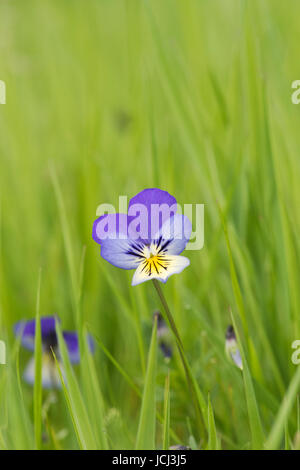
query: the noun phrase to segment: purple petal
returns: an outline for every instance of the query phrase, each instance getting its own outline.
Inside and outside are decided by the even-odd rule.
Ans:
[[[64,331],[63,334],[64,339],[68,350],[69,356],[71,363],[75,364],[80,362],[80,357],[79,342],[77,333],[75,332]],[[91,353],[94,353],[94,349],[95,349],[93,338],[89,335],[88,336],[88,345]]]
[[[78,363],[80,360],[79,342],[77,333],[64,331],[63,334],[64,339],[68,350],[69,356],[71,363]]]
[[[91,353],[94,354],[95,350],[95,343],[93,337],[90,335],[88,335],[87,340],[88,346]]]
[[[112,214],[105,214],[96,219],[93,225],[93,229],[92,236],[95,242],[99,244],[108,239],[123,238],[128,238],[128,226],[131,220],[127,214],[117,213]]]
[[[132,247],[135,242],[128,237],[128,224],[131,219],[125,214],[107,214],[100,217],[94,222],[93,231],[93,238],[96,242],[101,244],[101,256],[106,260],[115,266],[124,269],[136,269],[138,258],[132,254]]]
[[[29,321],[21,321],[15,324],[14,332],[17,337],[21,337],[21,342],[24,347],[34,352],[35,331],[36,325],[35,326],[36,321],[34,319]],[[41,328],[42,342],[50,333],[55,332],[55,321],[60,320],[54,316],[49,316],[47,317],[41,317]]]
[[[128,214],[134,221],[130,221],[129,228],[133,227],[135,230],[135,224],[139,223],[138,226],[142,235],[138,238],[146,243],[150,242],[166,220],[176,213],[177,209],[176,199],[167,192],[156,188],[150,188],[142,191],[132,198],[129,203]]]

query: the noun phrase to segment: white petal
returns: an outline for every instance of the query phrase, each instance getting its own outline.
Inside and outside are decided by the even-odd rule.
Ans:
[[[232,359],[237,366],[238,367],[242,370],[243,368],[242,359],[240,353],[240,352],[237,348],[236,350],[231,352],[231,355]]]
[[[179,273],[184,269],[190,264],[190,260],[187,258],[182,256],[168,255],[166,256],[167,264],[163,267],[156,264],[158,271],[152,268],[150,274],[148,269],[146,268],[144,263],[140,263],[134,274],[132,281],[132,286],[134,286],[144,282],[152,279],[156,279],[160,281],[165,283],[169,277],[174,274]]]
[[[28,363],[25,369],[23,376],[24,380],[28,383],[32,385],[34,384],[35,373],[34,358],[32,358]]]
[[[55,361],[47,354],[43,354],[42,361],[42,384],[43,388],[61,388],[61,383],[59,373]],[[33,385],[35,378],[35,362],[34,357],[28,362],[23,375],[24,379],[28,384]],[[62,366],[60,363],[60,368],[63,374]]]

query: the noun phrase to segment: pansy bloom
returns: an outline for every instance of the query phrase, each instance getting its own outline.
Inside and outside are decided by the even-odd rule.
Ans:
[[[170,344],[171,339],[170,336],[170,331],[161,313],[159,311],[154,313],[154,318],[157,318],[157,332],[158,344],[161,351],[164,357],[166,362],[169,362],[172,356],[172,348]]]
[[[53,356],[52,349],[55,354],[61,369],[63,371],[56,332],[55,323],[60,320],[55,316],[41,317],[41,322],[42,358],[42,386],[45,388],[61,388],[61,383],[59,373]],[[33,352],[35,345],[36,320],[34,319],[29,321],[20,321],[15,325],[14,330],[16,337],[20,338],[23,347]],[[73,364],[79,363],[80,359],[78,336],[76,332],[63,331],[63,337],[69,354],[70,362]],[[35,370],[35,362],[33,357],[26,366],[23,377],[26,382],[32,385],[34,384]],[[90,351],[93,352],[94,348],[94,344],[90,334],[88,340]]]
[[[226,332],[226,337],[225,348],[227,356],[233,361],[238,368],[243,369],[242,359],[239,351],[235,333],[232,325],[229,325]]]
[[[167,192],[159,189],[145,189],[130,200],[127,214],[105,214],[96,219],[93,226],[93,238],[101,247],[101,256],[107,261],[117,267],[128,270],[135,269],[132,281],[133,286],[152,279],[156,279],[165,283],[171,274],[179,273],[190,264],[189,259],[183,256],[179,256],[186,246],[190,238],[192,229],[191,223],[187,217],[177,213],[177,206],[176,199]]]

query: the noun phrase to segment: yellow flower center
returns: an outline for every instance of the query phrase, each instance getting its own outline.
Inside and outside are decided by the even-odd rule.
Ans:
[[[143,268],[142,271],[144,271],[150,276],[155,273],[159,274],[165,270],[167,270],[167,267],[169,263],[168,260],[165,255],[154,254],[150,252],[150,256],[143,261],[142,264]]]

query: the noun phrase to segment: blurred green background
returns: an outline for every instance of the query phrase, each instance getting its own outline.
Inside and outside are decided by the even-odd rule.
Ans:
[[[148,0],[0,0],[0,77],[7,85],[6,105],[0,105],[0,338],[8,342],[7,366],[0,365],[0,445],[4,448],[33,448],[33,390],[17,378],[19,357],[21,374],[30,354],[14,344],[13,323],[35,317],[38,275],[42,268],[41,315],[59,314],[63,328],[76,329],[76,277],[79,273],[82,250],[86,247],[80,316],[142,392],[154,310],[160,307],[151,283],[131,288],[131,273],[116,269],[100,258],[100,250],[90,236],[98,205],[105,202],[117,206],[119,195],[131,197],[146,187],[159,187],[172,193],[180,203],[205,203],[205,247],[200,251],[186,252],[192,263],[182,274],[172,277],[163,288],[179,328],[191,367],[205,398],[210,394],[217,431],[222,448],[242,449],[251,447],[253,437],[247,392],[255,395],[265,440],[272,446],[290,448],[296,445],[298,379],[288,397],[288,409],[278,422],[279,408],[297,369],[291,362],[291,342],[300,338],[299,243],[300,107],[291,103],[291,82],[300,78],[299,43],[300,2],[273,0]],[[96,370],[103,396],[103,420],[110,448],[134,448],[141,406],[139,397],[98,345],[95,357]],[[171,385],[171,427],[178,438],[170,441],[203,449],[208,437],[197,428],[192,402],[177,353],[168,367],[157,352],[156,408],[162,413],[165,376],[170,369]],[[44,447],[77,448],[78,444],[62,390],[47,412],[53,437],[45,432]],[[226,325],[232,323],[230,307],[238,320],[253,389],[249,392],[249,380],[224,355]],[[231,267],[221,218],[227,226],[232,255]],[[162,448],[162,425],[157,421],[156,448]],[[80,388],[85,379],[77,372]],[[45,391],[43,403],[50,397]]]

